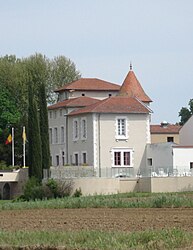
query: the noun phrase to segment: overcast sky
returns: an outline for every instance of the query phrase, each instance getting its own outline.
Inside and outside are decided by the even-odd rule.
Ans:
[[[26,57],[37,52],[44,54],[50,58],[60,55],[64,55],[73,61],[83,77],[95,77],[115,83],[121,84],[128,73],[130,61],[132,62],[134,71],[143,88],[153,101],[151,106],[153,110],[152,123],[159,123],[164,120],[173,123],[179,121],[178,113],[182,106],[188,106],[188,102],[193,96],[193,0],[70,0],[33,0],[29,1],[23,0],[0,0],[0,55],[14,54],[18,57]]]

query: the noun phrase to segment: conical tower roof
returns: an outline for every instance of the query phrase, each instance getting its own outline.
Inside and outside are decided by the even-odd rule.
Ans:
[[[132,69],[132,65],[130,65],[130,70],[125,79],[119,91],[119,93],[118,95],[131,97],[135,97],[139,99],[140,101],[145,102],[152,102],[152,101],[147,95],[143,89],[141,85],[137,79],[135,75],[135,74]]]

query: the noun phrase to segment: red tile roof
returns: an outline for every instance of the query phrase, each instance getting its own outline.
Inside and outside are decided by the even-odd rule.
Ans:
[[[150,125],[150,130],[151,134],[179,134],[179,131],[181,127],[180,125],[168,124],[167,126],[157,125]]]
[[[90,98],[92,97],[80,96],[82,97],[73,98],[62,101],[52,105],[47,108],[50,110],[66,107],[85,107],[98,102],[100,101],[98,99]]]
[[[120,114],[129,113],[149,113],[151,112],[150,109],[149,109],[139,101],[137,99],[129,97],[117,96],[115,97],[111,97],[103,100],[94,104],[78,110],[74,111],[73,111],[68,115],[77,115],[85,113],[116,113]]]
[[[123,96],[136,97],[140,100],[144,102],[152,102],[152,100],[147,96],[138,80],[137,79],[133,71],[131,70],[130,70],[125,79],[120,89],[119,94],[119,95]]]
[[[91,91],[95,90],[100,91],[119,91],[120,87],[120,85],[119,85],[102,80],[95,78],[80,78],[80,79],[65,85],[62,87],[54,91],[57,92],[58,92],[66,90],[82,90]]]

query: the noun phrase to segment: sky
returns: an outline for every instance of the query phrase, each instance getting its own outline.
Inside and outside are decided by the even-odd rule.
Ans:
[[[153,101],[150,107],[153,111],[152,118],[152,124],[157,124],[163,121],[174,123],[179,121],[178,111],[183,107],[188,107],[188,102],[193,96],[193,0],[187,0],[66,0],[33,0],[29,1],[23,0],[0,0],[0,56],[15,54],[18,58],[27,57],[36,53],[42,53],[50,59],[60,55],[65,56],[75,63],[76,67],[81,73],[82,77],[90,77],[102,79],[113,83],[122,84],[129,70],[130,61],[132,63],[134,72],[145,91]]]

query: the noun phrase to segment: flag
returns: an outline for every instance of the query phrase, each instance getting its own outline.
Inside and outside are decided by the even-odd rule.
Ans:
[[[23,131],[22,136],[24,143],[26,142],[26,136],[25,127],[23,127]]]
[[[5,143],[6,145],[11,143],[12,141],[12,135],[10,133],[8,137],[7,138],[7,139]]]

